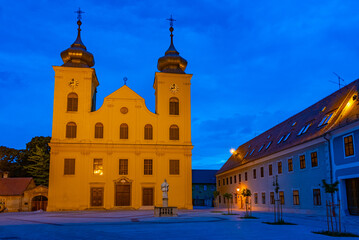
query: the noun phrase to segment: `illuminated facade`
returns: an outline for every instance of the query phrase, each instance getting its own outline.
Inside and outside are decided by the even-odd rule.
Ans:
[[[156,113],[149,111],[145,104],[145,100],[125,85],[105,98],[102,106],[96,110],[96,90],[99,84],[94,67],[93,55],[87,51],[81,40],[80,33],[81,21],[78,20],[78,36],[70,48],[61,53],[64,64],[60,66],[54,66],[55,76],[53,123],[51,145],[48,211],[67,210],[80,210],[93,208],[116,209],[128,209],[151,208],[162,205],[161,183],[166,179],[170,186],[169,197],[169,205],[192,210],[192,186],[191,163],[192,148],[191,137],[191,105],[190,92],[192,75],[184,72],[187,64],[186,60],[180,57],[173,44],[173,29],[171,23],[171,44],[165,55],[158,60],[158,68],[160,72],[156,72],[153,86],[155,90],[156,104]]]
[[[330,195],[325,193],[322,182],[323,178],[328,183],[339,181],[339,190],[335,196],[335,201],[341,200],[341,208],[344,214],[359,215],[359,162],[358,158],[359,134],[359,104],[358,99],[359,79],[348,85],[304,110],[235,149],[231,151],[232,155],[217,173],[217,189],[220,193],[218,200],[223,208],[226,204],[222,194],[230,193],[235,197],[230,201],[238,208],[245,208],[245,200],[240,194],[243,189],[247,188],[251,190],[252,195],[250,199],[250,203],[253,210],[264,211],[273,211],[274,200],[282,202],[283,212],[294,212],[326,214],[326,200],[331,200]],[[273,183],[277,177],[279,188],[278,194],[274,191]]]

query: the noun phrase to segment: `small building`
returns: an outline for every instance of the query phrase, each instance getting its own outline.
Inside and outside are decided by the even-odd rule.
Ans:
[[[5,206],[5,211],[13,212],[22,211],[36,211],[41,209],[46,211],[47,203],[47,187],[41,186],[36,186],[36,185],[32,177],[22,178],[0,178],[0,205]]]
[[[214,206],[214,199],[213,192],[216,191],[216,174],[217,170],[192,170],[192,195],[193,201],[192,199],[193,206],[210,206],[210,207]]]

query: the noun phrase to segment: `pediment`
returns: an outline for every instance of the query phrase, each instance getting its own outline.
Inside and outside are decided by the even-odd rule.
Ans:
[[[123,176],[124,177],[121,177],[117,179],[114,180],[114,183],[117,184],[128,184],[133,182],[134,181],[128,178]]]
[[[142,100],[144,99],[135,92],[127,86],[125,85],[120,88],[106,97],[104,98],[107,99],[142,99]]]

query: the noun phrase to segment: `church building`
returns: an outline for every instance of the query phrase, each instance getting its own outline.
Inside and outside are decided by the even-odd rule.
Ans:
[[[99,84],[94,67],[94,57],[86,48],[81,39],[81,15],[78,19],[78,35],[71,47],[60,53],[64,64],[60,66],[54,66],[55,76],[52,138],[50,144],[51,148],[48,202],[48,211],[95,209],[151,209],[155,206],[162,206],[161,184],[166,179],[169,185],[168,205],[184,209],[192,209],[192,187],[191,158],[192,154],[191,129],[191,82],[192,74],[185,74],[187,61],[180,56],[173,43],[173,25],[171,20],[171,43],[164,56],[159,58],[153,84],[156,100],[154,113],[148,110],[142,97],[125,85],[106,97],[101,107],[96,110],[96,94]],[[148,81],[148,87],[152,84]]]

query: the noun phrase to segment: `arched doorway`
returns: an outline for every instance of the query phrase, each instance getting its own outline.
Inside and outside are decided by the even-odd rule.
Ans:
[[[48,200],[48,198],[44,196],[40,195],[41,196],[37,196],[32,199],[31,204],[31,211],[37,211],[41,209],[41,210],[46,211]]]

